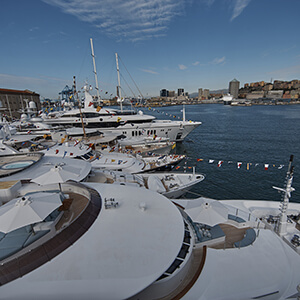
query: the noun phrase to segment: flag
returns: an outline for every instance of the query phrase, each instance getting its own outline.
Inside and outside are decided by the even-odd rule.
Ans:
[[[250,163],[247,163],[247,169],[248,171],[250,167]]]
[[[64,151],[63,159],[66,155],[67,153],[67,151]]]
[[[88,107],[89,105],[89,107],[93,105],[93,102],[89,102]]]
[[[55,154],[58,154],[59,152],[58,148],[57,150],[56,148]]]
[[[237,167],[240,168],[242,164],[242,162],[237,162]]]
[[[264,169],[267,170],[268,170],[269,166],[269,164],[264,164]]]
[[[65,140],[65,138],[61,138],[61,142],[62,144]]]
[[[210,164],[214,162],[214,160],[210,159],[209,158],[209,162]]]
[[[218,167],[222,167],[221,166],[223,162],[224,161],[219,161],[218,163]]]
[[[102,109],[101,108],[99,105],[96,109],[97,113],[98,112]]]
[[[200,162],[198,161],[203,161],[203,159],[198,158],[197,161]]]
[[[115,162],[115,159],[111,159],[111,162]]]
[[[117,120],[117,122],[120,122],[121,121],[121,117],[118,117]]]
[[[177,166],[176,169],[179,169],[180,167],[181,166]]]
[[[282,169],[284,165],[280,165],[278,168],[278,169]]]
[[[172,146],[172,149],[175,149],[176,145],[176,144],[175,142]]]

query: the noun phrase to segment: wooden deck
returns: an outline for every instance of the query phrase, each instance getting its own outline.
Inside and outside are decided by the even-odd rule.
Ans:
[[[216,249],[234,248],[234,243],[240,241],[244,238],[246,231],[250,227],[244,228],[237,228],[231,225],[227,224],[219,224],[219,225],[225,234],[225,242],[218,243],[209,247]]]

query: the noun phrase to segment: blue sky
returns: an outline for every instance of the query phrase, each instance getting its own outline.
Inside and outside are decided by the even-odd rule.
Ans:
[[[115,51],[120,57],[121,83],[124,95],[132,96],[126,81],[136,95],[140,94],[129,77],[131,76],[144,96],[157,96],[161,89],[176,90],[182,88],[189,93],[197,92],[198,88],[207,88],[211,90],[228,88],[228,83],[235,77],[242,83],[260,81],[300,79],[300,54],[299,23],[300,0],[139,0],[2,0],[0,14],[0,88],[27,89],[34,91],[47,98],[57,98],[59,92],[67,85],[72,85],[72,76],[76,76],[78,90],[87,82],[95,86],[89,38],[93,39],[99,85],[102,95],[116,93],[117,77],[115,61]]]

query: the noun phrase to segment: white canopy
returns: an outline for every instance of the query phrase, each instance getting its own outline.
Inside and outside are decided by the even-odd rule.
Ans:
[[[69,180],[79,181],[78,180],[81,169],[77,168],[67,165],[60,164],[56,164],[56,165],[43,174],[37,177],[32,179],[31,181],[41,185],[54,184],[59,183],[63,183]]]
[[[200,198],[188,201],[187,201],[185,206],[185,210],[192,219],[193,221],[209,225],[210,227],[223,222],[226,222],[228,218],[228,209],[223,204],[218,201],[205,198]]]
[[[42,221],[54,210],[62,204],[61,201],[60,194],[56,193],[39,192],[29,195],[31,196],[24,196],[20,198],[13,199],[4,205],[0,207],[0,231],[6,233],[17,229],[25,226],[31,224]]]

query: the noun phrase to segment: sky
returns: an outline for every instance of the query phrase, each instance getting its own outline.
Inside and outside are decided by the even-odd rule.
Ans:
[[[183,88],[185,92],[194,93],[200,88],[214,90],[228,88],[229,82],[235,78],[240,81],[240,87],[249,82],[300,79],[300,54],[299,23],[300,0],[25,0],[1,0],[0,21],[0,88],[30,90],[40,94],[41,99],[46,98],[57,99],[66,85],[72,86],[72,78],[76,76],[77,89],[81,90],[85,83],[95,87],[95,81],[91,54],[90,37],[93,41],[100,94],[102,98],[116,94],[117,76],[115,54],[118,52],[121,78],[122,96],[158,96],[162,88],[175,92],[179,88]],[[93,88],[92,94],[97,94]]]

